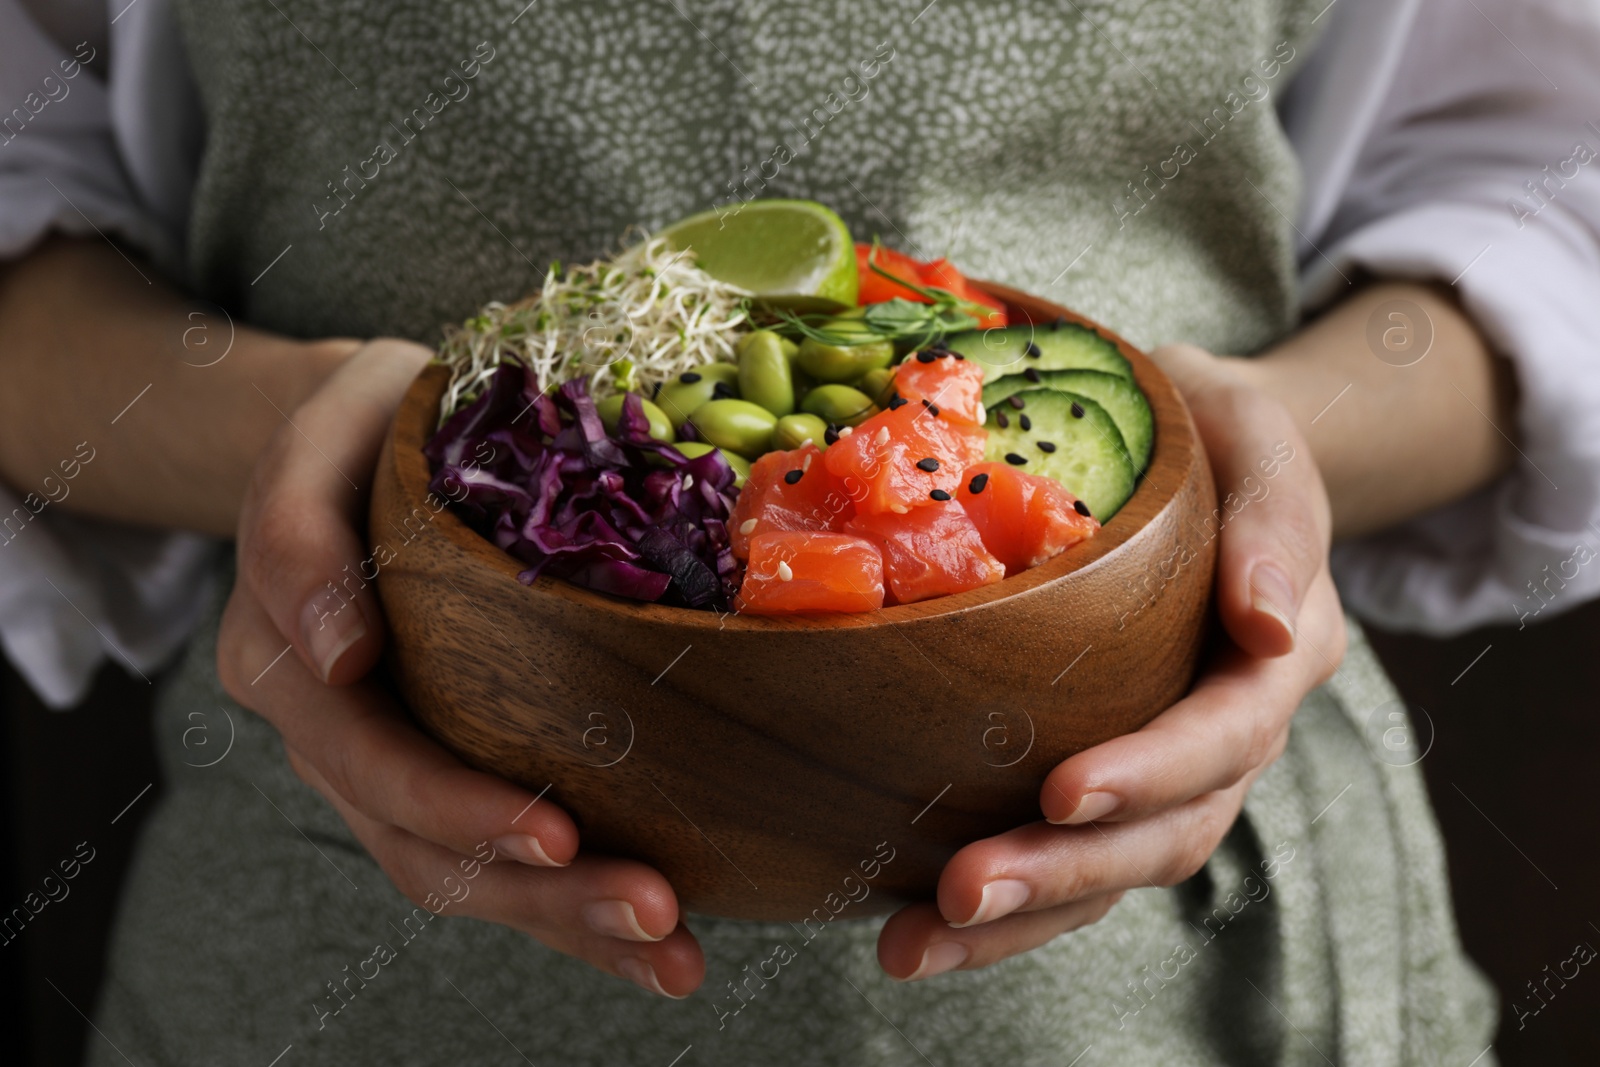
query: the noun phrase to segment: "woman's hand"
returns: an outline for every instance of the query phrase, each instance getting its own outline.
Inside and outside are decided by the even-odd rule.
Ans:
[[[1197,873],[1235,822],[1250,784],[1284,751],[1293,714],[1306,694],[1331,676],[1344,654],[1343,614],[1328,570],[1330,514],[1327,496],[1310,451],[1286,409],[1250,384],[1241,366],[1190,346],[1172,346],[1153,354],[1186,398],[1211,461],[1220,500],[1230,493],[1253,497],[1221,530],[1215,592],[1228,643],[1206,666],[1190,694],[1139,731],[1086,750],[1058,765],[1045,780],[1040,801],[1045,820],[962,848],[943,870],[935,903],[912,905],[889,919],[879,938],[878,957],[887,974],[904,980],[987,966],[1103,917],[1128,888],[1175,885]],[[1261,462],[1283,461],[1263,498]],[[1285,441],[1293,457],[1283,462]]]
[[[238,574],[218,639],[218,672],[229,694],[279,729],[295,772],[331,803],[398,888],[419,907],[445,899],[448,884],[459,885],[463,859],[496,853],[452,911],[499,923],[665,996],[687,996],[703,979],[704,961],[697,942],[680,924],[676,896],[661,874],[637,862],[579,853],[578,833],[570,817],[551,802],[501,779],[469,769],[417,730],[381,685],[367,676],[380,657],[385,625],[374,591],[356,576],[368,557],[363,534],[372,475],[384,435],[407,388],[432,353],[408,341],[378,340],[359,347],[274,437],[257,463],[242,511],[238,535]]]

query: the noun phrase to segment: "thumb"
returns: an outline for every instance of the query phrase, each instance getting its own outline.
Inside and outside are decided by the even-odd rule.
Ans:
[[[365,675],[376,662],[383,644],[383,618],[371,585],[363,532],[373,473],[387,428],[408,387],[432,353],[418,345],[381,339],[367,344],[350,356],[309,400],[285,416],[286,422],[259,461],[242,511],[238,539],[239,581],[247,583],[279,631],[318,680],[341,685]]]
[[[1151,354],[1175,382],[1189,406],[1213,469],[1218,505],[1202,524],[1219,538],[1216,594],[1219,613],[1230,638],[1249,654],[1265,657],[1284,655],[1296,646],[1299,611],[1313,582],[1327,565],[1331,520],[1326,491],[1308,445],[1285,407],[1251,384],[1234,361],[1222,359],[1191,346],[1169,346]]]

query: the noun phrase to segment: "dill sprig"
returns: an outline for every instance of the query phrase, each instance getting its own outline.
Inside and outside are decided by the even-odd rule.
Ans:
[[[949,334],[978,327],[981,316],[993,310],[986,306],[962,299],[945,289],[924,285],[899,276],[879,264],[880,241],[875,237],[867,262],[870,270],[924,297],[930,303],[921,303],[900,297],[864,306],[859,317],[846,320],[852,324],[848,329],[831,328],[827,325],[838,317],[823,313],[798,314],[781,308],[772,308],[771,313],[778,321],[800,336],[838,347],[847,347],[887,340],[921,348]]]

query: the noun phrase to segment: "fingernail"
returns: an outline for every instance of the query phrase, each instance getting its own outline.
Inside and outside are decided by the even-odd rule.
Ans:
[[[1276,564],[1263,563],[1256,566],[1251,575],[1250,581],[1253,608],[1257,611],[1270,616],[1282,623],[1292,638],[1294,631],[1293,620],[1298,614],[1299,606],[1296,602],[1294,588],[1285,574]]]
[[[584,905],[581,911],[584,920],[593,931],[600,934],[632,941],[653,942],[662,940],[647,933],[638,921],[634,907],[626,900],[601,900]]]
[[[335,665],[341,656],[367,633],[367,628],[359,609],[352,603],[338,599],[336,606],[328,606],[326,596],[320,596],[307,603],[301,614],[302,637],[323,682],[327,682]]]
[[[684,999],[684,996],[675,996],[666,992],[660,983],[652,966],[645,960],[635,957],[629,957],[619,961],[618,970],[624,977],[650,992],[676,1000]]]
[[[1032,894],[1031,887],[1026,882],[1010,879],[1001,879],[986,884],[983,889],[980,904],[972,916],[966,922],[948,924],[954,928],[964,928],[992,921],[1008,915],[1027,903]]]
[[[970,954],[969,949],[959,942],[950,941],[933,944],[926,950],[916,971],[902,981],[908,982],[928,978],[953,970],[965,962]]]
[[[563,867],[569,864],[554,862],[544,850],[539,840],[535,836],[520,834],[509,834],[494,840],[492,844],[495,850],[506,854],[521,863],[545,867]]]
[[[1061,820],[1049,820],[1056,825],[1080,825],[1105,817],[1119,806],[1120,800],[1116,795],[1108,792],[1089,792],[1082,797],[1076,809]]]

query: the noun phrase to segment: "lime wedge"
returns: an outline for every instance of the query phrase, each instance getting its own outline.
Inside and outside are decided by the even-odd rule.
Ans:
[[[858,289],[857,262],[852,238],[846,224],[832,210],[809,200],[757,200],[692,216],[668,227],[660,233],[673,248],[692,251],[701,269],[725,283],[744,288],[769,301],[792,306],[838,307],[855,305]]]

